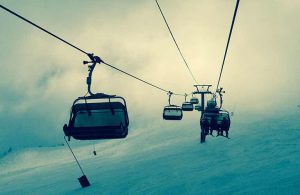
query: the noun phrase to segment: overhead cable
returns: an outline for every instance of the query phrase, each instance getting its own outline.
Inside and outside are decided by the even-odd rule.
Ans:
[[[165,92],[169,93],[171,91],[162,88],[149,82],[135,76],[116,67],[112,65],[105,62],[101,62],[104,64],[107,66],[108,66],[124,74],[142,82],[153,87]],[[172,92],[173,95],[183,96],[186,94],[180,93],[176,93]]]
[[[196,79],[191,70],[182,52],[180,49],[178,44],[175,38],[167,21],[165,16],[164,15],[160,6],[157,0],[155,0],[158,7],[163,18],[165,23],[176,46],[178,51],[179,51],[180,54],[182,59],[183,59],[184,63],[188,70],[192,78],[196,84],[199,84]]]
[[[63,39],[52,33],[38,25],[25,18],[9,9],[0,4],[0,7],[10,13],[14,15],[23,20],[39,29],[56,38],[72,47],[87,55],[88,55],[88,53],[74,45]]]
[[[221,70],[219,76],[217,85],[216,90],[217,91],[219,87],[220,82],[223,71],[224,66],[226,58],[229,45],[230,41],[233,28],[235,21],[236,16],[239,4],[239,1],[241,0],[237,0],[235,8],[233,17],[230,30],[229,35],[227,42],[225,51],[222,63]]]
[[[1,8],[10,13],[21,19],[26,22],[41,30],[59,40],[70,46],[83,53],[89,56],[89,58],[91,54],[83,50],[67,41],[54,34],[42,27],[36,24],[20,15],[4,6],[0,4],[0,8]],[[155,88],[168,93],[171,90],[167,90],[160,87],[151,83],[131,74],[112,65],[102,61],[102,63],[118,71],[144,83]],[[174,93],[172,94],[177,95],[184,96],[184,93],[180,94],[181,93]]]

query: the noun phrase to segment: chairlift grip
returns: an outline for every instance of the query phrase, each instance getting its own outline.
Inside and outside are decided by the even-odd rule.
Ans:
[[[169,98],[168,99],[169,105],[171,105],[170,101],[171,99],[171,95],[172,97],[173,92],[169,91],[168,94]]]
[[[99,63],[99,65],[102,61],[103,62],[101,58],[97,56],[93,56],[95,55],[93,53],[87,54],[88,56],[91,60],[91,62],[87,61],[83,61],[83,64],[88,64],[88,76],[86,82],[88,86],[88,93],[91,95],[95,95],[91,90],[92,78],[92,74],[97,63]]]

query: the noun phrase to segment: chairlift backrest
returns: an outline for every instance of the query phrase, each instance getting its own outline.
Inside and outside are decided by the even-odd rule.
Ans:
[[[168,120],[181,120],[183,116],[182,108],[178,106],[172,105],[168,106],[166,106],[163,111],[163,119]]]
[[[86,103],[76,104],[74,107],[74,112],[76,115],[76,117],[74,117],[74,127],[85,127],[106,126],[116,126],[120,124],[120,122],[123,124],[127,124],[127,118],[125,113],[125,109],[124,105],[119,102],[112,102],[110,103],[96,103],[84,104]]]
[[[202,105],[198,104],[196,105],[195,106],[195,110],[200,111],[202,111]]]
[[[71,110],[71,114],[69,123],[64,129],[65,135],[76,139],[83,140],[105,139],[124,138],[128,135],[128,130],[129,120],[125,100],[121,97],[113,96],[109,96],[105,95],[107,96],[93,98],[93,96],[79,98],[75,100]],[[76,103],[80,100],[98,100],[103,102],[83,103]]]
[[[192,103],[188,102],[184,102],[182,105],[182,110],[185,111],[193,111],[194,107]]]
[[[230,119],[230,114],[226,112],[220,112],[218,117],[219,117],[221,121],[224,117],[228,120]]]
[[[198,104],[199,103],[199,99],[195,97],[192,97],[190,101],[192,104]]]
[[[209,124],[210,127],[214,129],[216,128],[220,128],[222,124],[223,118],[225,117],[226,121],[227,119],[228,125],[229,126],[225,127],[229,129],[230,125],[230,116],[228,112],[226,111],[221,111],[217,113],[205,112],[201,117],[201,122],[204,122],[202,121],[207,120]],[[213,119],[215,122],[215,124],[213,124],[212,123]],[[214,125],[214,127],[212,126]]]

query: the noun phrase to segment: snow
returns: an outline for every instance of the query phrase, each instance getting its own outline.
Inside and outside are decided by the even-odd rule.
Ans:
[[[269,120],[253,123],[243,124],[233,123],[230,133],[231,140],[220,137],[207,137],[207,143],[199,144],[199,128],[196,123],[182,122],[160,122],[155,126],[143,128],[138,127],[131,129],[127,138],[122,140],[109,140],[94,142],[97,152],[96,156],[92,155],[93,146],[81,144],[81,141],[74,141],[70,142],[91,184],[88,188],[82,189],[77,180],[81,173],[66,146],[30,148],[11,152],[0,159],[0,194],[147,194],[292,194],[300,194],[300,157],[299,153],[300,145],[300,128],[298,124],[288,126],[284,118],[283,122],[274,121],[272,126]]]

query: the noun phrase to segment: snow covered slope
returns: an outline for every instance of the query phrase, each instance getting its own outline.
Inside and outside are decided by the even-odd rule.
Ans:
[[[235,124],[231,130],[231,139],[208,137],[205,144],[199,144],[199,131],[196,123],[180,122],[162,122],[154,127],[131,129],[130,133],[126,139],[96,142],[97,156],[92,155],[92,146],[79,144],[79,140],[70,142],[74,149],[91,183],[90,187],[81,189],[77,179],[81,174],[70,153],[65,146],[59,147],[26,149],[12,152],[0,159],[0,194],[146,194],[276,194],[300,194],[300,130],[299,125],[289,126],[282,123],[270,126],[270,121],[241,125]]]

